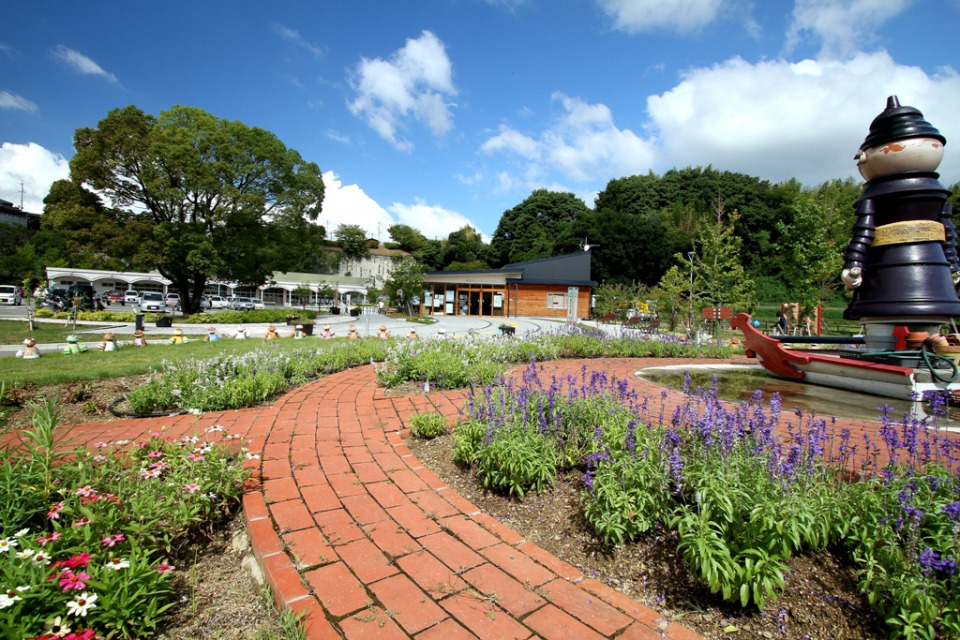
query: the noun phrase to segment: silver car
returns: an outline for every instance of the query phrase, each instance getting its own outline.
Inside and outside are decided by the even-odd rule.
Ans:
[[[232,303],[232,309],[243,311],[251,310],[255,310],[255,302],[253,299],[246,297],[235,297]]]
[[[154,312],[164,312],[166,308],[164,296],[161,292],[146,291],[141,294],[139,303],[140,309],[143,312],[151,311]]]

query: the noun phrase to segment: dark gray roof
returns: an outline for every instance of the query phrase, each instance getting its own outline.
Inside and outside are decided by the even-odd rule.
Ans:
[[[507,272],[521,272],[520,278],[508,277],[507,282],[519,282],[533,284],[557,284],[596,287],[596,282],[591,279],[591,261],[589,252],[585,251],[576,253],[529,261],[512,263],[506,265],[499,269],[470,270],[458,271],[436,271],[425,274],[429,276],[450,275],[474,275],[493,274]]]

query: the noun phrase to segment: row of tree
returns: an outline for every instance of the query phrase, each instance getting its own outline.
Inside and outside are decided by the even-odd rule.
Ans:
[[[265,130],[215,117],[197,108],[175,107],[155,117],[131,106],[111,111],[96,127],[76,130],[69,180],[55,182],[46,198],[39,232],[8,226],[0,236],[0,278],[19,282],[26,277],[42,278],[44,266],[67,266],[115,270],[156,270],[171,281],[192,312],[208,280],[217,279],[260,284],[274,271],[335,272],[340,257],[362,257],[372,245],[361,226],[340,224],[331,238],[317,220],[325,194],[320,170]],[[539,189],[502,215],[489,245],[469,225],[437,240],[408,225],[392,225],[387,247],[414,258],[398,270],[406,275],[387,285],[388,292],[417,290],[416,276],[426,270],[498,268],[511,263],[591,250],[593,279],[608,286],[630,286],[669,292],[680,301],[691,280],[703,303],[749,308],[757,299],[798,301],[808,309],[838,289],[841,255],[848,241],[860,184],[851,179],[804,189],[796,180],[775,185],[754,176],[690,166],[657,175],[651,173],[611,180],[590,208],[573,194]],[[956,202],[960,186],[954,184],[952,199]]]

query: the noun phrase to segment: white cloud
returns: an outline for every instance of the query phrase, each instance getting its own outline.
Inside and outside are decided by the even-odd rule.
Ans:
[[[479,227],[461,214],[435,205],[430,205],[418,198],[413,204],[391,203],[389,213],[357,185],[343,185],[339,176],[332,171],[323,173],[325,191],[322,211],[317,222],[326,227],[328,237],[332,237],[339,224],[359,225],[365,230],[367,237],[377,237],[382,241],[390,241],[388,227],[398,223],[405,224],[419,230],[426,236],[443,238],[466,225]]]
[[[855,55],[866,45],[874,44],[876,29],[893,17],[907,9],[916,0],[796,0],[793,12],[793,21],[787,33],[786,50],[791,51],[807,35],[821,42],[820,58],[849,58]]]
[[[498,134],[490,138],[481,145],[481,151],[488,153],[513,153],[527,161],[522,171],[524,184],[533,188],[542,187],[545,176],[552,172],[559,172],[569,179],[578,182],[587,182],[644,171],[650,167],[655,157],[655,149],[650,142],[641,138],[628,129],[619,129],[615,124],[611,111],[604,104],[592,104],[555,92],[553,99],[561,103],[564,113],[545,130],[534,137],[502,125]],[[500,174],[501,188],[513,183],[517,179],[510,179]]]
[[[70,178],[68,162],[62,155],[51,152],[39,145],[32,143],[26,145],[4,142],[0,148],[0,197],[19,206],[21,199],[21,182],[23,186],[23,210],[33,213],[41,213],[43,209],[43,200],[49,192],[50,187],[55,180]]]
[[[325,226],[328,237],[332,237],[337,227],[342,224],[358,225],[365,230],[367,237],[378,237],[378,230],[382,240],[388,239],[387,228],[395,222],[383,207],[370,197],[357,185],[343,185],[339,176],[332,171],[323,172],[323,178],[325,190],[322,211],[317,222]]]
[[[474,223],[461,214],[436,205],[430,205],[418,198],[414,203],[409,205],[395,202],[389,208],[399,222],[419,230],[428,238],[435,238],[444,239],[451,233],[468,225],[482,232]],[[490,236],[484,234],[488,241]]]
[[[674,0],[667,2],[660,0],[596,0],[601,8],[613,19],[616,28],[629,33],[648,32],[658,30],[674,31],[680,33],[687,33],[698,30],[715,20],[723,0]]]
[[[0,91],[0,108],[14,109],[33,112],[37,110],[37,105],[34,103],[18,95],[10,93],[6,91]]]
[[[395,52],[389,60],[361,58],[350,81],[357,97],[347,105],[353,114],[365,120],[383,138],[401,150],[412,151],[413,143],[404,138],[398,138],[398,129],[405,127],[407,119],[426,125],[435,136],[441,136],[453,127],[452,105],[446,101],[457,93],[452,80],[452,64],[446,53],[444,45],[432,32],[424,31],[418,39],[408,39],[404,47]]]
[[[53,51],[54,55],[66,63],[79,73],[86,75],[94,75],[103,77],[113,83],[118,83],[117,79],[112,73],[108,73],[95,62],[88,57],[63,45],[58,45]]]
[[[279,23],[273,23],[273,29],[280,37],[289,42],[308,51],[318,57],[323,55],[323,50],[320,46],[305,40],[297,30],[289,28]]]
[[[872,119],[884,109],[887,95],[899,95],[902,104],[919,108],[928,120],[947,137],[960,141],[960,128],[954,116],[956,104],[960,103],[960,76],[949,68],[932,77],[919,68],[899,65],[885,52],[872,54],[861,53],[846,61],[768,61],[752,64],[736,57],[708,68],[690,69],[675,88],[647,100],[651,128],[656,131],[661,153],[657,163],[660,167],[707,166],[746,173],[775,181],[796,177],[808,185],[857,174],[853,157],[867,133]],[[959,160],[940,166],[944,184],[960,178]]]

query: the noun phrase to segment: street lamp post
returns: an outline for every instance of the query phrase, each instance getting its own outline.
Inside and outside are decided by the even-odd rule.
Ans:
[[[693,337],[693,327],[692,323],[693,311],[693,294],[694,272],[694,262],[696,255],[695,251],[689,251],[687,255],[690,261],[690,291],[689,304],[688,327],[691,338]]]

